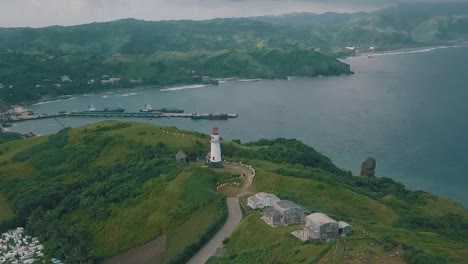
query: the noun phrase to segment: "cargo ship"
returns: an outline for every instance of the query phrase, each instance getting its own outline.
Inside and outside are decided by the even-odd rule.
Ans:
[[[140,110],[140,112],[153,112],[170,113],[184,113],[184,111],[183,109],[173,108],[167,108],[153,109],[151,105],[147,104],[148,105],[145,105],[143,109]]]
[[[192,114],[191,119],[196,120],[200,120],[204,119],[211,120],[227,120],[229,117],[229,115],[225,113],[213,114],[200,114],[196,112]]]
[[[122,113],[126,110],[124,108],[118,107],[107,107],[102,110],[97,110],[95,106],[91,105],[86,112],[91,112],[108,113]]]

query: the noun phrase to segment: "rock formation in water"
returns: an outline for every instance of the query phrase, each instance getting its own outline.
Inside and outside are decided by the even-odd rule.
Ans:
[[[375,176],[376,160],[376,159],[372,157],[369,157],[362,163],[361,168],[361,176],[369,177],[373,177]]]

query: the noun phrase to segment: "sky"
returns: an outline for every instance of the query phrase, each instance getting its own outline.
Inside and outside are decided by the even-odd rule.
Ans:
[[[150,20],[195,19],[195,20],[208,19],[219,17],[238,17],[268,15],[276,15],[297,12],[306,12],[321,13],[330,11],[341,12],[372,11],[384,7],[401,3],[418,3],[431,2],[435,0],[0,0],[0,27],[41,27],[53,25],[74,25],[95,22],[110,21],[125,18],[132,18]]]

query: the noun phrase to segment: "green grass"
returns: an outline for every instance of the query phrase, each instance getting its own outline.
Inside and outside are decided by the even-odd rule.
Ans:
[[[198,141],[208,147],[208,139],[196,133],[181,131],[174,128],[164,128],[145,124],[108,121],[72,130],[50,142],[44,137],[12,142],[0,145],[0,149],[8,150],[0,158],[3,164],[0,168],[0,183],[5,183],[5,189],[0,188],[0,221],[15,217],[11,204],[4,194],[24,208],[24,202],[34,204],[34,200],[28,197],[43,193],[38,185],[53,186],[58,190],[72,186],[85,186],[81,188],[71,188],[73,202],[70,213],[66,211],[58,220],[66,226],[81,226],[87,234],[86,242],[99,260],[121,253],[150,241],[163,234],[168,235],[168,247],[165,261],[169,261],[202,234],[219,218],[219,202],[223,196],[214,192],[216,179],[222,181],[232,176],[200,168],[203,164],[177,165],[173,156],[179,149],[188,150]],[[110,210],[108,215],[103,218],[95,218],[86,204],[90,197],[92,202],[111,192],[115,195],[121,195],[123,187],[123,193],[133,191],[133,195],[117,202],[107,202],[103,205]],[[55,168],[44,167],[43,156],[46,150],[47,161],[61,159],[54,148],[58,148],[65,153],[75,153],[85,148],[91,149],[90,155],[95,157],[86,157],[75,166],[73,161],[62,160]],[[162,142],[166,148],[161,155],[148,158],[136,158],[131,156],[146,154],[144,146],[150,146],[149,153]],[[94,178],[89,185],[90,177],[98,177],[99,173],[104,173],[117,184],[128,184],[127,188],[121,185],[112,186]],[[144,175],[138,174],[149,170],[153,166],[166,166],[168,171],[155,170],[154,174]],[[141,177],[148,179],[141,183],[133,180]],[[64,147],[55,145],[65,138]],[[23,162],[14,157],[21,153]],[[23,196],[28,199],[15,199],[19,196]],[[133,157],[136,163],[129,164]],[[118,169],[114,164],[123,164]],[[192,228],[194,222],[201,223]],[[58,197],[57,204],[63,200]],[[97,143],[100,147],[94,150]]]
[[[14,215],[14,214],[7,199],[3,196],[0,195],[0,222],[11,219]]]
[[[448,259],[449,263],[466,263],[466,259],[468,259],[468,242],[465,240],[456,240],[445,237],[435,233],[425,232],[420,232],[398,228],[390,228],[372,225],[365,225],[366,230],[370,231],[375,237],[382,237],[386,235],[390,235],[400,242],[403,242],[423,250],[426,252],[445,257]]]
[[[314,258],[322,252],[327,246],[323,244],[304,244],[289,233],[298,228],[298,226],[280,227],[272,228],[262,221],[259,213],[253,213],[245,218],[236,229],[226,245],[227,251],[236,254],[236,257],[229,256],[213,258],[209,263],[305,263],[309,260]]]
[[[174,257],[186,247],[208,228],[210,224],[214,222],[216,215],[215,213],[218,208],[212,207],[214,206],[209,206],[197,211],[184,223],[172,232],[169,235],[168,245],[164,256],[163,263],[167,263],[171,259]]]
[[[334,186],[328,183],[321,181],[309,179],[304,179],[280,175],[272,171],[279,167],[279,165],[266,162],[256,162],[257,175],[255,179],[255,185],[258,190],[274,193],[278,195],[284,195],[293,201],[300,204],[313,211],[324,212],[333,217],[340,219],[362,221],[381,225],[390,226],[398,219],[398,214],[390,208],[370,198],[352,191],[342,186]]]

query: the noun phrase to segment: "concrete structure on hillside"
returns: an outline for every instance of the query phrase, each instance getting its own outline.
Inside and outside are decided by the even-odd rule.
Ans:
[[[348,235],[352,234],[352,226],[345,222],[341,221],[338,222],[339,230],[339,235],[342,237],[344,237]]]
[[[211,150],[209,154],[208,156],[207,154],[207,162],[210,168],[222,168],[223,166],[221,153],[220,140],[219,132],[218,127],[213,127],[212,129],[211,138],[210,143],[211,141]]]
[[[305,217],[305,226],[300,230],[298,230],[291,233],[297,237],[303,241],[314,242],[316,241],[333,240],[337,239],[339,234],[339,226],[337,222],[328,216],[322,213],[314,213]]]
[[[271,226],[284,226],[297,224],[301,224],[304,220],[304,216],[303,209],[299,206],[290,201],[286,200],[280,200],[273,204],[272,208],[267,208],[264,212],[264,214],[262,218],[265,222]]]
[[[187,163],[188,161],[188,157],[186,153],[184,151],[180,150],[175,156],[177,162],[182,163]]]
[[[276,196],[272,194],[261,192],[258,193],[248,198],[247,201],[248,206],[252,208],[253,209],[266,209],[264,208],[272,207],[274,203],[275,203],[281,200]]]

